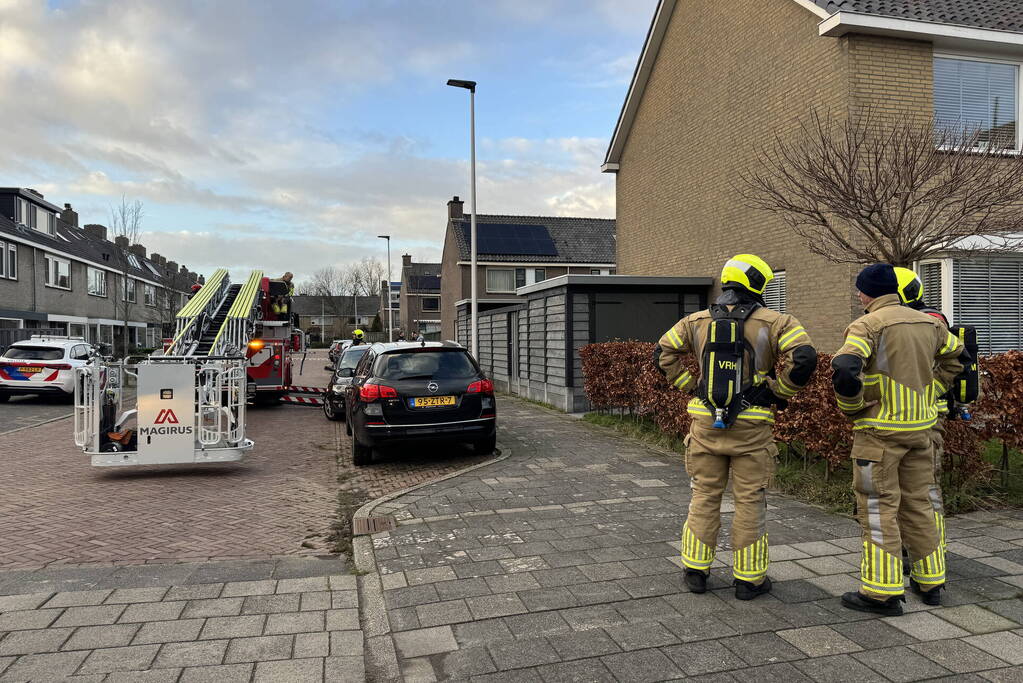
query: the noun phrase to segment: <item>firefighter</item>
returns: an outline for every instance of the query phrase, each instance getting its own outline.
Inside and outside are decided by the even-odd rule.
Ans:
[[[364,343],[364,334],[363,330],[359,329],[354,329],[352,336],[352,346],[356,346]]]
[[[766,530],[766,488],[774,470],[777,450],[772,437],[773,405],[782,405],[808,383],[817,365],[817,354],[806,331],[793,316],[767,309],[762,296],[774,273],[757,255],[741,254],[728,261],[721,272],[722,293],[712,307],[684,318],[662,336],[655,351],[657,365],[674,387],[684,392],[697,392],[687,406],[693,422],[686,440],[685,466],[691,480],[692,498],[682,533],[681,553],[686,583],[694,593],[705,593],[720,530],[720,506],[727,483],[731,477],[735,510],[731,534],[735,596],[746,601],[770,591],[768,542]],[[699,384],[682,362],[686,356],[696,357],[700,370]],[[776,376],[775,365],[782,355],[787,359],[785,371]]]
[[[832,360],[833,380],[838,406],[853,422],[853,458],[857,517],[862,529],[861,589],[842,595],[842,604],[851,609],[891,616],[903,614],[904,591],[901,547],[906,546],[911,564],[911,578],[928,604],[938,604],[945,579],[945,558],[928,493],[935,477],[930,432],[937,419],[936,396],[943,394],[962,367],[958,359],[962,344],[939,320],[901,305],[897,275],[891,264],[875,264],[862,269],[855,283],[865,314],[847,328],[844,343]]]
[[[281,279],[286,284],[288,288],[287,295],[289,298],[294,296],[295,288],[293,282],[294,274],[290,272],[285,272]]]
[[[943,550],[947,548],[942,490],[940,485],[944,453],[945,420],[949,413],[949,402],[947,396],[938,396],[936,400],[937,420],[929,433],[931,438],[934,475],[934,481],[929,489],[929,496],[939,534],[939,541]],[[901,302],[908,307],[934,317],[948,328],[949,322],[945,315],[939,310],[929,306],[923,301],[923,284],[915,272],[907,268],[896,267],[895,271],[898,284],[898,292]],[[924,599],[934,600],[940,598],[940,592],[928,593],[924,594]],[[911,578],[911,589],[920,594],[919,584]],[[907,555],[904,548],[903,555]]]

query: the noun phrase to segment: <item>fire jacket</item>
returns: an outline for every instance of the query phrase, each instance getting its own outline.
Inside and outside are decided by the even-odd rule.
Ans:
[[[865,314],[847,328],[844,343],[832,361],[834,387],[839,408],[852,419],[855,430],[916,431],[930,428],[937,420],[936,398],[947,391],[952,380],[963,368],[958,358],[963,348],[959,339],[937,318],[901,305],[897,294],[880,296],[869,304]]]
[[[765,384],[776,397],[785,400],[793,396],[808,383],[817,365],[817,353],[807,332],[795,317],[760,306],[744,322],[743,333],[753,349],[755,368],[747,378],[751,386]],[[697,381],[683,364],[684,356],[693,355],[700,366],[701,376],[705,373],[703,352],[709,336],[712,320],[709,310],[704,310],[683,318],[664,334],[658,342],[660,349],[659,366],[673,386],[686,393],[692,392],[697,386]],[[737,419],[774,423],[772,407],[752,405],[738,413]],[[696,419],[712,420],[712,413],[699,397],[689,401],[688,413]],[[775,367],[781,355],[788,359],[782,374],[775,379]]]

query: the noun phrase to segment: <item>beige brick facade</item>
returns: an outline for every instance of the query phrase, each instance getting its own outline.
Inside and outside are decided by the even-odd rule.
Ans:
[[[620,160],[617,178],[617,239],[620,274],[718,277],[723,261],[734,253],[751,252],[762,256],[774,269],[787,271],[788,311],[799,318],[826,352],[835,351],[845,326],[859,312],[852,288],[856,267],[834,264],[811,254],[796,235],[776,218],[748,207],[736,190],[739,173],[754,161],[757,148],[766,147],[775,136],[790,136],[813,107],[842,116],[850,107],[868,106],[879,111],[931,113],[932,51],[929,43],[856,35],[836,39],[818,36],[817,17],[793,1],[751,0],[741,10],[718,0],[689,0],[676,4]]]

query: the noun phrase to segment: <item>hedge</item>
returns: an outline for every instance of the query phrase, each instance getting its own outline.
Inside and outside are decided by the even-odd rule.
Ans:
[[[1013,351],[982,358],[982,397],[972,408],[972,421],[950,420],[946,422],[946,443],[945,468],[947,485],[960,486],[984,483],[991,478],[992,468],[982,456],[984,442],[996,439],[1002,446],[1002,484],[1008,475],[1009,451],[1023,449],[1023,352]],[[664,432],[675,437],[685,436],[691,423],[685,407],[691,397],[672,387],[652,363],[654,343],[626,341],[589,344],[581,350],[586,394],[592,406],[599,411],[618,410],[651,420]],[[831,383],[830,356],[822,353],[811,381],[783,410],[776,412],[775,439],[809,460],[824,460],[831,471],[848,460],[852,442],[851,425],[836,406]],[[698,376],[695,360],[689,359],[686,364],[694,376]]]

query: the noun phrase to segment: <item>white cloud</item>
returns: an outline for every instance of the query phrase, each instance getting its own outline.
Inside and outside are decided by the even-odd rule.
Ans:
[[[4,184],[38,187],[55,202],[74,201],[85,222],[102,222],[122,195],[147,203],[145,244],[152,250],[206,272],[228,260],[240,267],[302,273],[383,252],[376,234],[392,234],[396,251],[412,250],[418,260],[439,259],[446,201],[455,193],[468,198],[468,169],[460,148],[442,156],[427,135],[403,133],[392,120],[371,131],[343,123],[387,84],[435,82],[489,59],[492,45],[469,40],[470,29],[486,21],[528,25],[578,16],[572,31],[603,24],[615,31],[631,30],[632,13],[603,0],[585,12],[568,0],[488,3],[467,2],[439,11],[434,3],[384,3],[366,0],[300,0],[287,4],[249,0],[187,1],[82,0],[52,10],[45,0],[0,0],[0,91],[5,92],[5,119],[0,131],[0,166],[8,172]],[[613,179],[598,172],[606,140],[526,131],[521,135],[481,141],[479,208],[482,213],[507,213],[611,216],[614,210]],[[595,79],[617,79],[624,67],[599,48],[583,59],[598,66]],[[500,46],[518,60],[517,47]],[[397,112],[413,119],[420,112]]]

